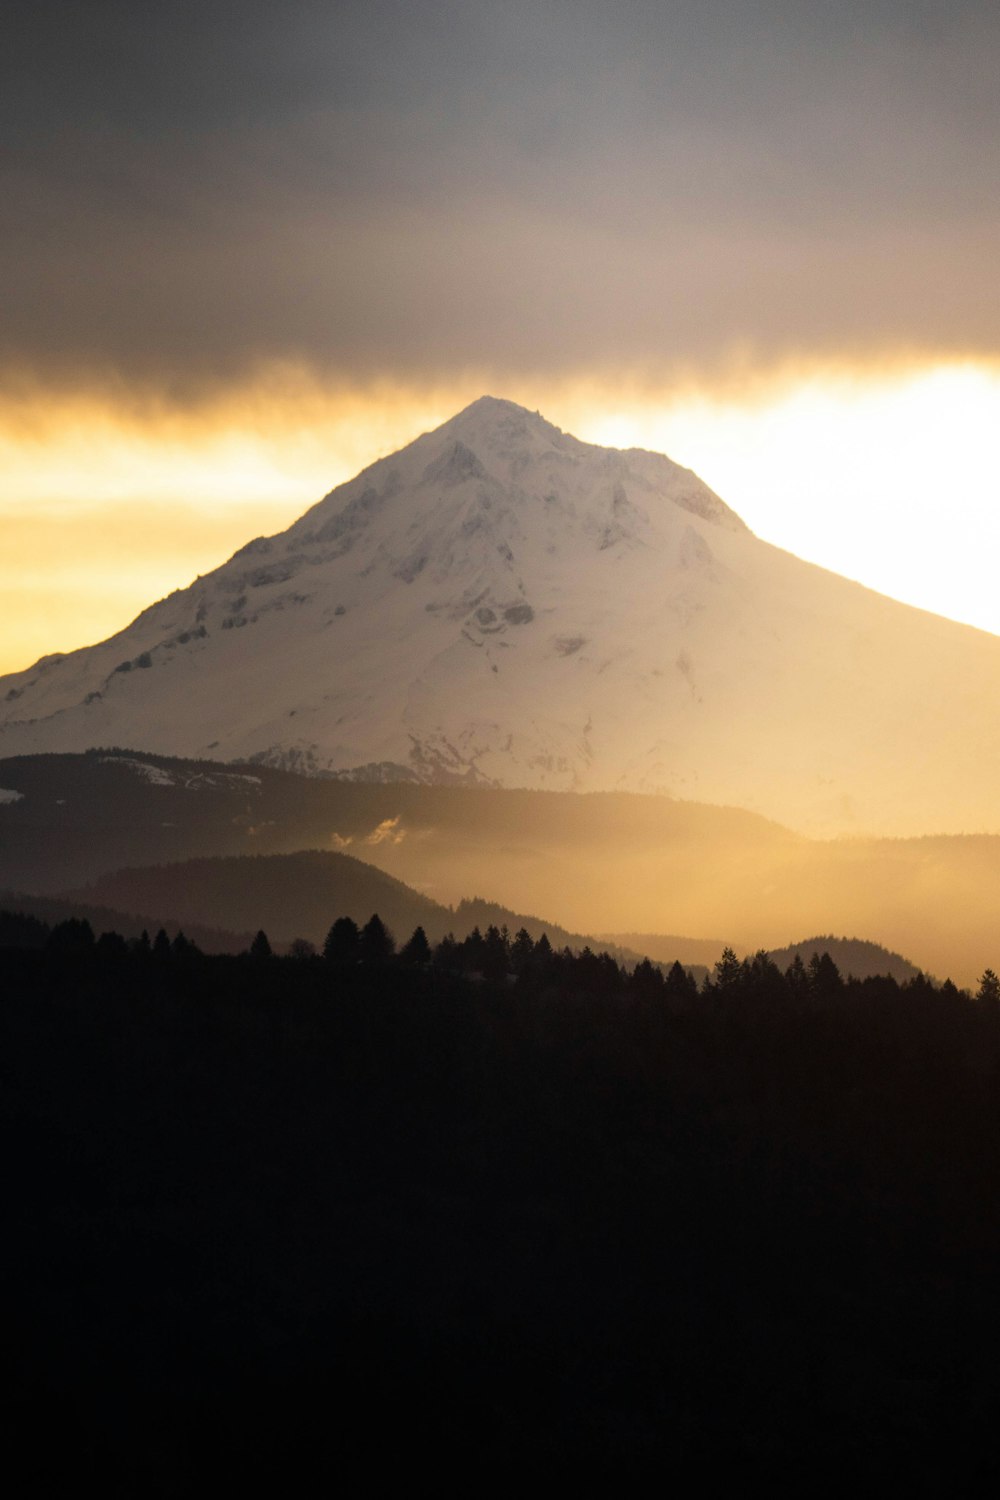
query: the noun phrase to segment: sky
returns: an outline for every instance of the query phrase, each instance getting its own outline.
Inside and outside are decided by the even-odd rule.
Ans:
[[[1000,8],[975,0],[617,0],[407,0],[147,4],[145,0],[7,0],[0,44],[0,672],[111,633],[146,603],[214,566],[251,535],[281,528],[334,484],[487,392],[520,401],[586,440],[656,447],[697,470],[762,537],[906,600],[999,632],[1000,481],[992,449],[1000,418],[1000,89]]]

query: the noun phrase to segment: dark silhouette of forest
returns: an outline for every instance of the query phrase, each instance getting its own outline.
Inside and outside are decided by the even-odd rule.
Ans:
[[[324,946],[277,957],[261,931],[242,955],[204,955],[180,934],[126,939],[88,925],[0,915],[0,1098],[6,1207],[3,1279],[9,1465],[28,1457],[36,1489],[88,1475],[106,1494],[206,1493],[220,1488],[380,1485],[402,1469],[411,1482],[477,1487],[501,1472],[615,1483],[729,1475],[788,1484],[827,1476],[939,1489],[996,1477],[995,1417],[1000,1390],[1000,982],[988,971],[976,996],[922,978],[845,981],[827,954],[787,966],[726,951],[702,987],[679,965],[621,967],[613,957],[495,928],[431,945],[420,928],[398,943],[381,920],[332,919]]]

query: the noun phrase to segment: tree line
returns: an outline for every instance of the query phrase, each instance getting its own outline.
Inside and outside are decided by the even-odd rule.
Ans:
[[[995,1488],[1000,1377],[1000,1008],[985,975],[978,997],[924,979],[846,979],[826,954],[786,966],[727,950],[702,986],[683,970],[554,948],[548,940],[491,928],[431,945],[415,931],[398,946],[381,920],[332,920],[324,944],[277,955],[262,933],[239,955],[207,955],[165,929],[132,941],[73,922],[48,925],[14,917],[0,919],[0,1152],[6,1198],[0,1291],[10,1444],[44,1489],[63,1490],[87,1464],[110,1494],[162,1494],[397,1481],[400,1453],[412,1471],[465,1484],[485,1467],[639,1488],[654,1472],[811,1485],[818,1476],[911,1489]]]
[[[669,966],[644,958],[630,967],[604,951],[555,949],[545,934],[534,940],[523,926],[512,936],[506,926],[488,925],[484,933],[478,925],[462,940],[450,933],[433,945],[420,924],[401,946],[376,912],[363,925],[346,915],[332,921],[320,950],[303,937],[290,943],[284,956],[300,963],[323,962],[339,972],[358,965],[367,971],[391,964],[414,969],[425,968],[492,982],[517,982],[535,987],[578,988],[591,994],[631,994],[651,999],[661,996],[679,1006],[703,996],[776,1002],[830,1002],[849,987],[867,983],[913,995],[937,992],[946,1001],[971,995],[947,979],[938,986],[920,973],[902,983],[887,975],[860,982],[843,976],[828,952],[814,952],[807,963],[798,952],[783,971],[763,949],[741,959],[729,945],[699,986],[692,973],[678,961]],[[130,940],[111,930],[96,936],[88,920],[74,917],[52,925],[24,913],[0,912],[0,948],[41,949],[53,954],[113,961],[128,957],[189,964],[205,956],[180,930],[171,940],[165,929]],[[1000,1009],[1000,978],[992,968],[985,969],[972,996],[978,1002]],[[267,934],[259,929],[242,957],[260,963],[277,957]]]

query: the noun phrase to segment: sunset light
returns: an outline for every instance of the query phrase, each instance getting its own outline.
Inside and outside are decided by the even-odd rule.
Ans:
[[[4,1469],[42,1496],[229,1497],[432,1491],[444,1500],[559,1486],[583,1494],[989,1496],[1000,1470],[1000,3],[982,0],[4,0],[0,50],[0,1117],[4,1125]]]
[[[483,372],[440,386],[330,387],[301,368],[280,368],[223,396],[186,405],[115,401],[111,394],[0,399],[0,513],[6,544],[0,559],[0,669],[13,670],[52,650],[69,650],[123,627],[149,601],[212,569],[251,536],[279,531],[317,499],[404,439],[416,436],[492,385],[584,439],[606,446],[660,450],[694,470],[764,539],[912,605],[1000,634],[1000,595],[993,586],[994,558],[1000,554],[1000,479],[991,451],[1000,420],[1000,367],[984,360],[879,368],[822,366],[719,378],[716,382],[498,377]]]

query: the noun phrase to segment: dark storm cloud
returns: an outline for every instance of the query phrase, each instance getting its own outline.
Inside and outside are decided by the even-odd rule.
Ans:
[[[738,341],[769,354],[895,344],[996,350],[1000,329],[996,291],[1000,22],[995,4],[701,0],[696,3],[457,3],[172,3],[9,4],[0,54],[0,120],[3,130],[0,348],[8,364],[41,369],[108,367],[161,379],[222,377],[259,358],[300,356],[337,371],[409,373],[475,365],[559,368],[711,360]]]

